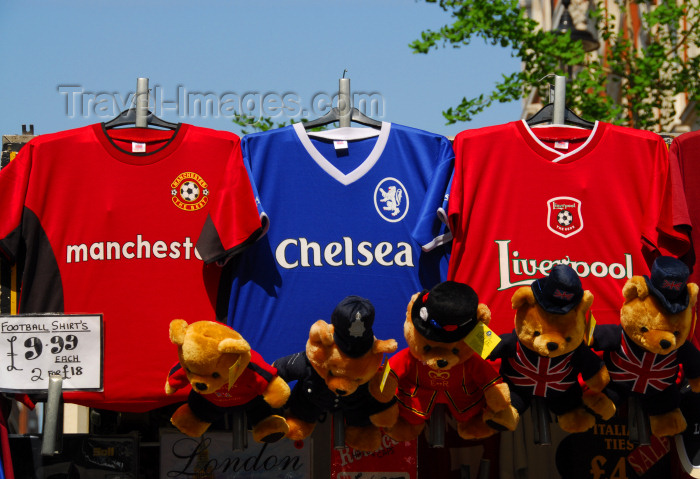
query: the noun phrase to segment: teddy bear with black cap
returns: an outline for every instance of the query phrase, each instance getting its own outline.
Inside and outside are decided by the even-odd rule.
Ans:
[[[516,310],[513,332],[501,335],[501,341],[490,354],[489,359],[501,359],[500,372],[510,387],[512,404],[521,414],[531,406],[533,398],[539,397],[557,417],[559,427],[568,432],[583,432],[594,426],[596,418],[592,412],[606,420],[613,416],[616,409],[613,403],[602,392],[610,380],[606,367],[602,360],[588,345],[590,325],[587,316],[593,302],[592,292],[583,289],[579,276],[570,266],[560,264],[551,269],[549,275],[536,280],[529,286],[524,286],[515,291],[512,297],[512,307]],[[579,374],[589,388],[584,392],[579,383]]]
[[[457,424],[457,432],[462,439],[481,439],[494,434],[501,430],[512,430],[516,428],[519,416],[511,405],[508,386],[502,381],[497,371],[468,345],[465,339],[480,322],[486,324],[490,321],[491,313],[485,304],[479,303],[477,294],[469,285],[452,281],[445,281],[428,290],[414,294],[409,302],[404,327],[404,333],[408,346],[390,358],[391,375],[397,377],[398,385],[399,420],[386,432],[395,440],[404,441],[416,438],[424,428],[427,421],[431,416],[437,403],[444,404]]]
[[[381,447],[381,428],[393,425],[399,415],[395,402],[396,382],[391,378],[383,378],[381,365],[384,355],[396,352],[397,344],[394,339],[382,340],[374,338],[373,327],[376,312],[370,301],[358,296],[348,296],[337,305],[331,316],[331,325],[320,319],[311,326],[305,351],[281,358],[273,362],[280,376],[288,382],[296,380],[286,407],[286,418],[290,428],[287,437],[294,440],[304,439],[312,433],[316,423],[329,413],[342,412],[345,423],[345,444],[361,451],[374,451]]]
[[[700,392],[700,352],[691,342],[695,320],[694,311],[698,295],[698,284],[688,283],[689,269],[681,260],[667,256],[660,256],[653,262],[650,276],[634,276],[625,283],[622,290],[624,301],[620,311],[620,325],[599,325],[594,332],[593,348],[604,353],[604,359],[612,380],[604,392],[616,401],[635,395],[640,400],[643,411],[649,416],[651,432],[656,436],[671,436],[682,432],[686,427],[686,421],[680,409],[679,367],[693,392]]]

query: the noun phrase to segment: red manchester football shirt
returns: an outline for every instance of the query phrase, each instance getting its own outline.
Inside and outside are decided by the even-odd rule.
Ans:
[[[147,129],[105,130],[98,124],[67,131],[39,136],[26,145],[9,165],[0,171],[0,250],[12,261],[20,262],[23,271],[20,312],[103,313],[104,322],[104,361],[103,392],[65,391],[65,401],[101,408],[128,411],[143,411],[185,399],[186,391],[166,397],[163,389],[169,368],[177,357],[176,348],[170,343],[168,329],[170,320],[180,318],[190,321],[215,319],[219,267],[213,265],[205,266],[194,246],[207,218],[210,198],[220,194],[236,194],[236,201],[230,203],[234,241],[224,247],[234,252],[257,238],[262,228],[237,135],[183,124],[175,131]]]

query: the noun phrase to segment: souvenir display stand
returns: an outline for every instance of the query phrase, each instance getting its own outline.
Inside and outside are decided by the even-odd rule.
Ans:
[[[338,103],[318,119],[244,136],[162,120],[149,109],[149,78],[138,78],[132,107],[105,123],[38,136],[23,126],[22,135],[4,135],[0,179],[0,347],[8,362],[0,381],[0,477],[164,478],[168,477],[351,478],[568,479],[700,477],[700,423],[691,365],[678,380],[678,404],[689,426],[680,433],[658,437],[645,396],[667,387],[666,381],[690,355],[673,351],[643,372],[647,354],[603,352],[595,332],[620,323],[623,288],[634,278],[645,277],[657,305],[665,299],[664,284],[682,295],[698,278],[690,226],[699,216],[698,135],[691,133],[671,138],[670,153],[660,135],[580,118],[566,106],[566,77],[554,76],[549,103],[528,119],[461,132],[454,138],[368,117],[354,106],[346,71],[339,80]],[[566,266],[593,296],[582,347],[637,372],[620,373],[613,365],[599,391],[583,375],[568,379],[574,359],[534,358],[520,342],[516,359],[497,359],[489,354],[513,327],[515,295],[523,287],[547,313],[566,314],[573,295],[562,282],[555,291],[539,290],[558,265]],[[548,391],[563,391],[573,383],[604,403],[616,382],[642,378],[646,388],[617,402],[615,416],[602,420],[593,402],[581,404],[581,417],[596,418],[573,433]],[[169,327],[175,319],[221,322],[236,331],[236,340],[201,347],[196,365],[185,365]],[[451,378],[466,360],[453,348],[459,367],[442,356],[431,363],[426,356],[471,320],[479,323],[478,333],[463,340],[495,376],[471,391],[472,377]],[[467,313],[437,309],[436,284],[468,283],[478,295]],[[427,347],[410,353],[432,369],[423,377],[418,368],[410,388],[391,358],[415,344],[414,328],[425,336]],[[527,411],[508,394],[507,408],[493,409],[495,387],[531,389]],[[265,385],[277,378],[289,383],[289,400],[281,407],[274,407]],[[285,431],[256,437],[259,413],[268,409]],[[689,273],[673,277],[656,267],[658,257],[670,257]],[[241,356],[220,371],[212,365],[234,351]],[[520,412],[517,427],[499,419],[511,408]],[[227,386],[210,392],[206,381],[225,375]],[[452,389],[456,383],[473,402],[466,406]],[[341,306],[354,297],[362,301],[363,310]],[[686,342],[698,344],[694,320]],[[79,408],[79,417],[66,413],[66,406]],[[379,364],[362,363],[372,353]],[[190,436],[192,424],[205,427]],[[518,373],[508,377],[503,363]]]

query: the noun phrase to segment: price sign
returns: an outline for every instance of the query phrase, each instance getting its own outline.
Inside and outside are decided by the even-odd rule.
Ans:
[[[60,375],[62,379],[62,390],[102,390],[103,326],[102,315],[50,315],[22,315],[0,316],[0,391],[11,392],[27,392],[44,391],[48,389],[50,375]]]

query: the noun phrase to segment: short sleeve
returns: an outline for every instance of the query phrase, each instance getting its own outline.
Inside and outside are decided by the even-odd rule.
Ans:
[[[272,364],[276,367],[279,375],[283,379],[288,382],[298,380],[304,377],[307,367],[306,357],[304,352],[299,352],[278,359]]]
[[[493,361],[498,359],[502,359],[512,357],[515,355],[517,341],[517,337],[514,331],[513,332],[500,335],[500,340],[488,357],[488,359]]]
[[[277,376],[278,372],[276,368],[265,362],[260,354],[254,351],[251,351],[251,358],[247,368],[254,374],[255,389],[258,394],[263,394],[271,381]]]
[[[462,150],[464,142],[462,132],[455,137],[453,144],[456,157],[453,175],[449,185],[450,188],[446,194],[447,202],[447,213],[446,217],[449,228],[454,238],[462,238],[466,237],[465,232],[461,226],[463,213],[464,189],[465,168]]]
[[[454,166],[454,152],[448,139],[442,136],[438,154],[437,165],[429,181],[427,190],[416,223],[412,232],[412,236],[424,251],[429,251],[450,241],[452,237],[445,221],[446,216],[445,209]]]
[[[21,227],[33,158],[34,146],[31,142],[22,148],[13,161],[12,161],[0,171],[0,203],[2,207],[2,213],[0,217],[0,251],[11,263],[15,262],[21,247]]]
[[[181,367],[179,362],[173,366],[169,372],[167,380],[168,384],[172,387],[177,390],[181,389],[189,385],[189,381],[187,377],[185,369]]]
[[[643,239],[647,248],[658,250],[659,254],[677,257],[682,256],[689,251],[690,247],[689,227],[690,221],[683,194],[679,169],[671,167],[667,148],[663,139],[659,136],[655,153],[658,159],[645,210],[646,214],[644,221]]]
[[[603,360],[592,350],[584,343],[582,342],[574,353],[578,363],[578,367],[584,380],[587,380],[594,376],[603,366]]]
[[[250,170],[243,157],[240,144],[237,144],[232,150],[220,188],[210,200],[210,209],[197,242],[197,249],[205,263],[210,263],[215,261],[224,262],[244,249],[263,235],[266,230],[267,219],[256,193]]]

